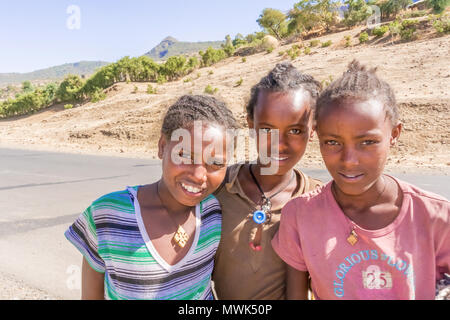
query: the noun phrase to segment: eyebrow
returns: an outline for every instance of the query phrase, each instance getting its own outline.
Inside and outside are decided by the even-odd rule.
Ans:
[[[377,136],[380,134],[378,133],[366,133],[359,135],[354,138],[359,139],[372,136]],[[341,136],[335,134],[329,133],[328,134],[324,134],[324,136],[328,136],[336,138],[340,138]]]
[[[291,127],[307,127],[307,125],[300,123],[294,123],[296,124],[292,124],[288,126],[288,128]],[[267,126],[274,127],[274,125],[268,123],[263,122],[259,123],[260,126],[264,126],[263,125]]]

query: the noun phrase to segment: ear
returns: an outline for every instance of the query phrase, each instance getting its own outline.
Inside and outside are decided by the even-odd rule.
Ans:
[[[313,140],[313,139],[315,131],[315,126],[313,126],[310,131],[309,140],[311,143]]]
[[[390,146],[393,147],[397,142],[400,136],[402,129],[402,123],[399,122],[399,123],[392,128],[390,142]]]
[[[253,129],[254,127],[254,122],[252,118],[251,119],[249,115],[247,115],[247,118],[246,118],[249,129]]]
[[[167,142],[165,137],[162,133],[161,135],[158,144],[158,155],[159,159],[162,159],[163,157]]]

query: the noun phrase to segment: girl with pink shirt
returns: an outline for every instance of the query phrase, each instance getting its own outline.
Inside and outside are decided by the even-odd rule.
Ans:
[[[383,173],[390,148],[398,141],[402,129],[393,91],[389,85],[376,76],[376,69],[368,70],[354,60],[343,75],[322,92],[317,102],[315,113],[316,129],[324,162],[333,180],[324,186],[288,202],[282,210],[280,227],[272,242],[273,249],[287,263],[286,294],[287,299],[306,299],[308,291],[308,277],[315,299],[435,299],[436,282],[442,282],[450,272],[450,202],[444,198],[421,189]]]

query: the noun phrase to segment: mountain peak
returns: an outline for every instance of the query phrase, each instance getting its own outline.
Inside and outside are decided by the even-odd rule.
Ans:
[[[178,42],[178,40],[171,36],[168,36],[162,40],[161,43],[163,42],[167,42],[172,43]]]

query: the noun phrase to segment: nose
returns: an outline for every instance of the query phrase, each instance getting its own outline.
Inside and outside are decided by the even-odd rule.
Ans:
[[[341,161],[346,165],[356,165],[359,163],[357,151],[354,147],[350,146],[344,146],[342,150],[341,157]]]
[[[282,133],[278,131],[279,132],[274,133],[271,138],[271,145],[270,143],[271,150],[278,150],[279,155],[280,154],[284,154],[288,153],[289,147],[288,140],[286,136]]]
[[[207,170],[203,164],[193,164],[193,166],[191,174],[193,181],[199,184],[206,182],[207,178],[206,179]]]

